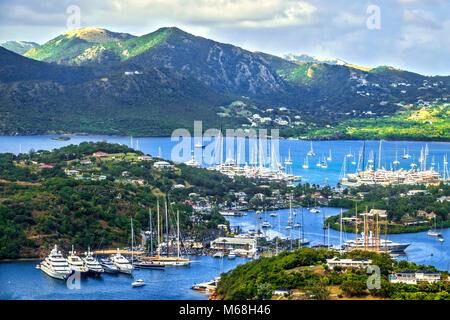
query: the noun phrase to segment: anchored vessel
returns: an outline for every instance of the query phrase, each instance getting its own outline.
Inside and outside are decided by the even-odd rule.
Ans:
[[[70,268],[71,269],[75,272],[79,272],[81,276],[85,276],[88,274],[89,270],[87,266],[85,266],[83,261],[80,257],[76,255],[76,251],[74,251],[74,248],[72,244],[72,249],[69,253],[69,255],[66,260]]]
[[[49,255],[45,259],[45,260],[40,263],[40,269],[49,276],[54,278],[63,280],[70,276],[72,272],[66,260],[58,249],[56,243],[54,247],[51,251]]]
[[[88,250],[85,254],[85,258],[83,258],[84,263],[85,265],[88,269],[88,274],[94,276],[100,276],[105,271],[98,261],[93,255],[89,247]]]
[[[105,273],[113,274],[117,274],[119,271],[117,267],[114,264],[109,258],[105,258],[100,260],[100,263]]]
[[[113,264],[117,267],[118,271],[122,273],[131,274],[133,269],[132,265],[130,263],[125,257],[121,255],[120,250],[121,249],[117,248],[117,252],[116,254],[111,256],[111,260]]]

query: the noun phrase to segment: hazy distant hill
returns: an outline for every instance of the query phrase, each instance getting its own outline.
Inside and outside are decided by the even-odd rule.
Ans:
[[[295,62],[296,61],[307,62],[320,63],[324,63],[334,65],[344,65],[348,64],[344,61],[339,59],[333,58],[324,58],[302,54],[294,54],[290,53],[292,54],[283,55],[282,58],[286,59],[286,60]]]
[[[37,46],[39,46],[39,44],[34,42],[20,41],[6,41],[0,45],[1,46],[9,50],[22,55],[26,53],[29,50]]]

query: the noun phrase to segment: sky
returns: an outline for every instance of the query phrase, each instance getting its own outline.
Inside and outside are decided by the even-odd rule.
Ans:
[[[349,63],[371,67],[387,65],[427,75],[450,75],[450,1],[443,0],[236,0],[41,0],[0,0],[0,42],[11,40],[35,41],[41,44],[71,29],[90,27],[104,28],[112,31],[129,33],[138,36],[152,32],[161,27],[175,26],[193,34],[209,38],[221,42],[230,43],[252,51],[260,51],[280,56],[289,53],[313,55],[328,58],[339,58]]]

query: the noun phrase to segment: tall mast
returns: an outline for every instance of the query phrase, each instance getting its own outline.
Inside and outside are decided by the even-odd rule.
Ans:
[[[339,242],[340,252],[342,252],[342,209],[341,207],[340,216],[340,237],[339,235],[340,239]]]
[[[131,250],[132,254],[132,264],[133,266],[134,254],[134,240],[133,225],[133,221],[131,217],[131,240],[132,246]]]
[[[378,158],[378,169],[381,169],[381,148],[382,140],[380,140],[379,146],[379,150],[378,155],[379,153]]]
[[[357,248],[358,238],[358,208],[357,203],[356,201],[355,216],[355,242]]]
[[[149,208],[149,224],[150,238],[150,242],[151,252],[153,252],[153,244],[152,237],[153,239],[152,234],[153,236],[152,227],[152,219],[151,208]]]
[[[161,245],[160,232],[160,225],[159,208],[159,199],[157,199],[157,236],[158,248],[161,249]]]
[[[177,256],[178,260],[180,256],[180,239],[179,222],[179,210],[177,210]]]
[[[167,256],[169,256],[169,227],[168,214],[167,199],[165,199],[165,210],[166,228],[166,240]]]

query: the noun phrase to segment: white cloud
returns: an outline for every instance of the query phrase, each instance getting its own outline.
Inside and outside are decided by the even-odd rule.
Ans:
[[[419,27],[432,28],[440,28],[440,21],[437,19],[435,17],[431,12],[422,10],[414,9],[412,10],[404,10],[403,15],[403,20],[405,24],[414,25]]]

